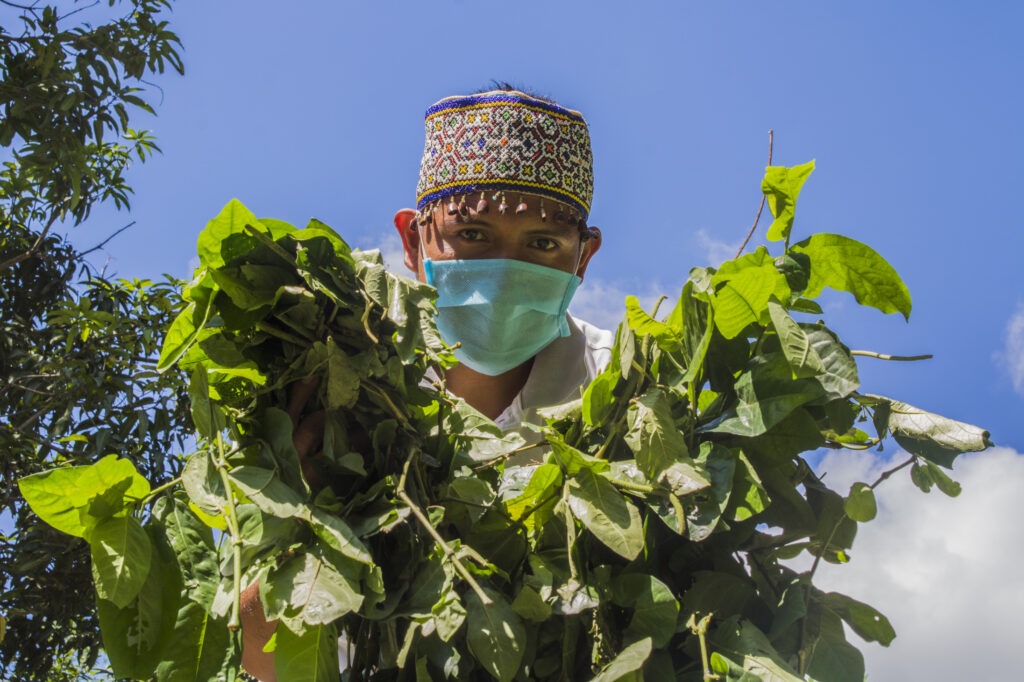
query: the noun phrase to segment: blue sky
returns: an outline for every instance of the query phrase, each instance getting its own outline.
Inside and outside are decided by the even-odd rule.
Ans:
[[[604,242],[573,307],[581,315],[606,324],[620,315],[624,295],[677,294],[691,266],[715,264],[732,253],[753,222],[770,129],[775,129],[775,164],[792,165],[816,158],[817,168],[800,195],[794,237],[836,231],[872,245],[900,271],[915,301],[910,321],[859,308],[845,293],[826,297],[826,320],[851,347],[897,354],[935,353],[927,363],[860,362],[863,388],[987,428],[1003,449],[987,468],[978,455],[964,471],[983,489],[994,481],[1024,481],[1024,317],[1024,276],[1021,272],[1024,101],[1019,88],[1024,56],[1024,5],[1012,2],[532,2],[308,2],[299,4],[223,1],[178,4],[170,21],[183,40],[186,75],[159,78],[164,93],[156,118],[141,114],[135,124],[154,130],[165,154],[131,172],[136,194],[131,215],[100,212],[70,235],[76,244],[88,248],[131,219],[138,224],[107,247],[108,271],[130,278],[189,274],[198,230],[233,196],[258,214],[300,223],[315,215],[358,246],[395,250],[391,215],[412,203],[423,140],[422,112],[439,97],[478,90],[494,78],[528,86],[584,113],[590,125],[595,157],[595,196],[590,222],[603,228]],[[899,679],[891,660],[919,666],[912,647],[868,656],[872,680]],[[907,567],[957,553],[955,539],[940,540],[927,557],[906,555]],[[950,679],[940,639],[930,660],[936,679]],[[880,462],[852,456],[836,465],[870,470]],[[974,508],[963,498],[943,512],[961,518]],[[903,497],[886,503],[882,506],[896,519]],[[910,599],[897,586],[881,602]],[[764,242],[765,218],[751,246]],[[1012,505],[1017,486],[999,498]],[[935,503],[918,492],[913,505]]]

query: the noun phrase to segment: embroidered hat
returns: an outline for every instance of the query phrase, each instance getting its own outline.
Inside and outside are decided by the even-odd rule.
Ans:
[[[478,211],[486,213],[488,193],[494,200],[501,199],[500,212],[508,209],[505,192],[520,196],[517,213],[528,210],[523,195],[540,197],[541,215],[546,219],[543,198],[557,201],[558,218],[562,218],[562,204],[584,222],[588,216],[593,193],[593,169],[589,134],[586,122],[580,113],[517,91],[498,90],[473,95],[446,97],[427,109],[425,117],[426,138],[417,191],[417,209],[421,211],[447,200],[450,213],[465,213],[467,197],[479,193]]]

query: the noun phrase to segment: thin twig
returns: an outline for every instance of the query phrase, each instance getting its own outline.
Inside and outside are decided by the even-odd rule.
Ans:
[[[511,457],[516,454],[541,446],[548,444],[546,440],[542,440],[535,443],[520,447],[492,459],[474,468],[473,471],[480,471]]]
[[[806,590],[806,603],[809,604],[813,577],[824,555],[843,521],[848,518],[845,511],[839,517],[833,527],[826,541],[817,553],[807,577]],[[908,460],[882,473],[876,481],[869,486],[872,491],[884,481],[900,470],[912,464],[915,460],[915,456],[911,456]],[[802,623],[801,630],[800,653],[800,673],[804,675],[806,663],[806,653],[805,649],[807,619],[805,615]]]
[[[217,447],[217,458],[215,462],[215,466],[219,473],[227,500],[227,505],[222,510],[232,543],[233,563],[233,583],[231,615],[227,627],[232,633],[240,629],[241,567],[241,556],[240,551],[242,542],[239,523],[236,512],[234,495],[231,487],[221,434],[217,433],[216,441]]]
[[[136,224],[134,220],[117,230],[97,245],[89,249],[78,254],[76,258],[80,259],[90,253],[100,249],[118,235]]]
[[[931,354],[927,354],[911,356],[902,356],[876,353],[876,352],[861,350],[851,350],[849,354],[856,356],[863,356],[892,361],[915,361],[931,359],[935,356]]]
[[[762,196],[761,200],[754,223],[739,249],[733,259],[739,258],[750,239],[754,233],[758,224],[766,200],[766,196],[762,191]],[[771,166],[773,153],[773,130],[769,129],[769,147],[768,166]]]
[[[421,524],[433,538],[435,542],[460,575],[470,586],[484,605],[492,605],[493,601],[484,592],[473,576],[467,570],[452,550],[415,503],[405,491],[405,484],[407,479],[409,467],[412,460],[412,452],[405,461],[397,489],[396,494],[402,500]]]
[[[0,264],[0,271],[5,270],[35,255],[46,236],[60,213],[59,208],[54,210],[44,228],[30,248],[25,252],[9,259]]]

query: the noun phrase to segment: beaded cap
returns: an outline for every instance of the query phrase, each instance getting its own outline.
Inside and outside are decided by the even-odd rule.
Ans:
[[[474,95],[447,97],[427,109],[425,119],[426,138],[417,191],[417,210],[448,198],[451,204],[469,193],[491,191],[533,195],[557,201],[577,211],[583,220],[588,216],[593,193],[593,168],[589,134],[586,122],[579,112],[540,100],[518,91],[492,91]]]

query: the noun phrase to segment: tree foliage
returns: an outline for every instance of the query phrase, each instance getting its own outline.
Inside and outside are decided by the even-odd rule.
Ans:
[[[180,466],[168,449],[181,446],[189,424],[180,374],[154,372],[161,330],[181,306],[177,282],[119,281],[105,277],[87,262],[92,249],[77,252],[57,231],[84,222],[102,201],[127,209],[131,191],[124,174],[132,161],[145,162],[157,148],[150,133],[130,127],[133,108],[153,113],[144,79],[169,67],[181,73],[177,36],[169,31],[163,14],[170,3],[160,0],[133,2],[34,4],[3,3],[20,15],[0,28],[0,144],[6,151],[0,178],[0,468],[3,478],[4,535],[0,539],[0,607],[7,628],[0,644],[0,668],[7,679],[73,679],[93,667],[100,645],[95,610],[81,597],[92,592],[89,547],[45,525],[24,504],[14,480],[50,467],[88,464],[113,451],[131,460],[151,481],[174,475]]]
[[[543,410],[544,426],[509,434],[446,390],[435,373],[454,362],[435,329],[432,287],[386,272],[376,252],[352,252],[339,236],[315,219],[304,229],[254,215],[234,200],[199,235],[200,268],[182,294],[188,304],[167,331],[159,366],[186,370],[199,446],[173,484],[153,490],[125,459],[109,458],[79,470],[38,473],[19,482],[22,492],[42,519],[91,543],[101,627],[115,674],[143,679],[232,680],[239,668],[239,596],[243,586],[257,581],[263,609],[278,625],[272,646],[280,680],[338,680],[337,636],[345,635],[347,679],[392,680],[492,679],[741,680],[860,682],[865,674],[862,655],[846,638],[844,623],[863,640],[889,645],[896,633],[880,611],[847,595],[823,592],[812,583],[819,562],[848,562],[859,524],[875,517],[875,489],[896,470],[845,491],[831,490],[804,458],[819,447],[871,448],[891,434],[907,452],[912,478],[920,488],[959,492],[945,472],[957,454],[991,446],[987,432],[860,389],[856,357],[822,321],[814,297],[825,287],[848,291],[864,305],[909,315],[911,301],[900,278],[875,250],[843,236],[820,234],[789,246],[793,215],[773,225],[769,236],[785,243],[774,257],[764,247],[716,268],[694,268],[672,311],[661,320],[628,298],[610,364],[576,400]],[[323,423],[323,451],[312,461],[300,461],[291,436],[300,414],[286,411],[290,384],[319,379],[311,410]],[[801,183],[768,182],[788,175],[770,167],[764,186],[774,213],[793,212]],[[800,573],[785,562],[806,552],[813,565]]]

